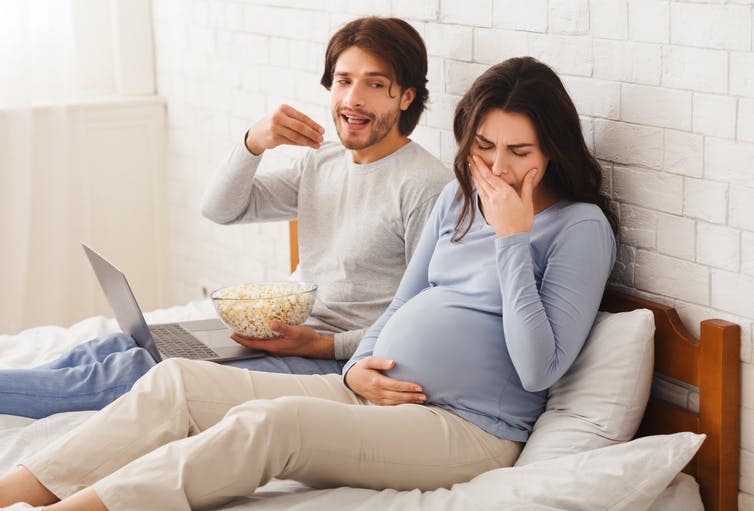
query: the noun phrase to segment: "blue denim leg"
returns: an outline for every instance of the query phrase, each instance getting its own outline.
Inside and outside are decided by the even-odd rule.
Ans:
[[[38,418],[66,411],[99,410],[129,390],[137,379],[156,364],[150,354],[142,348],[133,347],[125,351],[114,351],[106,355],[103,360],[91,360],[87,363],[66,367],[43,367],[31,369],[0,370],[0,414],[7,414]]]
[[[135,341],[129,336],[123,333],[115,333],[95,338],[79,345],[74,348],[54,361],[37,367],[36,369],[51,369],[70,368],[88,364],[95,362],[102,362],[108,355],[118,352],[125,352],[132,348],[137,347]]]
[[[280,357],[268,355],[264,357],[249,359],[226,362],[221,362],[225,365],[242,368],[255,371],[260,371],[277,373],[300,374],[321,374],[340,373],[347,360],[315,359],[292,356],[290,357]]]

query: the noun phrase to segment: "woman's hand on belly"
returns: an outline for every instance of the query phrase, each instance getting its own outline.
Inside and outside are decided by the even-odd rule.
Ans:
[[[426,402],[426,395],[422,394],[422,388],[415,383],[399,380],[386,376],[381,372],[393,369],[395,365],[394,361],[371,356],[359,361],[349,369],[344,378],[346,383],[351,390],[373,403],[379,405],[395,405],[411,403],[422,404]]]

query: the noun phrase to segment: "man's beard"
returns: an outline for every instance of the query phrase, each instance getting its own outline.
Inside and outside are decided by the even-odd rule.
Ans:
[[[400,115],[400,111],[396,111],[377,116],[366,114],[358,112],[363,115],[369,115],[371,127],[369,126],[370,132],[369,137],[364,141],[351,141],[344,139],[341,129],[348,130],[342,124],[342,118],[340,112],[335,115],[334,121],[339,138],[346,148],[352,150],[361,150],[372,146],[383,140],[390,132],[393,126],[398,122]]]

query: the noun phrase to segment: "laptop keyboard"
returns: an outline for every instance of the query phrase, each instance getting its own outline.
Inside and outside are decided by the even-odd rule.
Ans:
[[[199,341],[192,335],[182,327],[176,324],[166,324],[164,325],[154,325],[149,327],[158,349],[164,357],[168,358],[177,357],[191,359],[203,359],[220,357],[217,353]]]

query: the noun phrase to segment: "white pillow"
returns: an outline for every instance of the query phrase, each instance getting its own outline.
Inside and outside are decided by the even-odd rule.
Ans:
[[[686,432],[667,435],[645,437],[629,442],[535,463],[522,467],[507,467],[486,472],[465,483],[456,484],[450,490],[442,489],[427,492],[386,490],[379,491],[344,487],[328,490],[311,491],[254,501],[255,510],[285,509],[295,511],[313,509],[345,509],[363,511],[401,511],[406,509],[431,511],[504,510],[546,511],[563,510],[645,511],[694,455],[706,436]]]
[[[635,435],[642,418],[650,392],[654,360],[654,317],[651,311],[643,308],[627,312],[617,313],[600,312],[581,352],[568,372],[550,388],[545,411],[535,423],[532,434],[515,465],[520,466],[539,461],[628,441]]]

